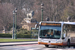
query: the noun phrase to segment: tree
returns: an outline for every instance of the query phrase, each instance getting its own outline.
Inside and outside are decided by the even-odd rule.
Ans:
[[[5,27],[9,28],[10,23],[12,23],[13,19],[13,12],[12,14],[14,6],[10,3],[2,3],[4,4],[0,4],[0,15],[1,13],[0,18],[0,23],[2,26],[0,27]]]

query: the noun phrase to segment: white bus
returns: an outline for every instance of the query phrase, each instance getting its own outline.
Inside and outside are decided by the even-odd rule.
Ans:
[[[47,47],[49,47],[49,45],[57,45],[62,46],[67,45],[65,46],[75,45],[75,22],[55,22],[47,21],[43,21],[39,23],[39,29],[38,40],[38,44],[42,44],[46,46]]]

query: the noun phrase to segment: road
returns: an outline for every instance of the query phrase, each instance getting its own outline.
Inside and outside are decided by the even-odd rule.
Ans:
[[[57,48],[49,46],[51,47],[47,48],[43,45],[33,44],[28,45],[30,44],[27,45],[22,45],[10,46],[6,46],[0,47],[0,50],[75,50],[73,47],[68,48],[68,47],[63,48],[61,47]]]

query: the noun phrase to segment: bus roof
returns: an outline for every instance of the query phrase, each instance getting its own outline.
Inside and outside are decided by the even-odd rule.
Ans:
[[[75,22],[61,22],[49,21],[42,21],[39,23],[57,23],[66,24],[75,25]]]
[[[65,22],[62,24],[66,24],[75,25],[75,22]]]

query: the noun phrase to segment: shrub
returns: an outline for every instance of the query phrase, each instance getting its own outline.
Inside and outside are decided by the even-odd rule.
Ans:
[[[17,34],[17,38],[30,38],[32,36],[29,34]]]
[[[19,34],[30,34],[30,31],[29,31],[25,29],[18,29],[20,30],[16,33]]]
[[[29,34],[16,34],[17,38],[30,38],[32,36]],[[3,38],[12,38],[12,34],[6,34],[0,33],[0,37]]]
[[[13,34],[7,34],[9,33],[4,34],[2,33],[1,32],[0,37],[9,38],[10,37],[11,39],[12,35]]]

